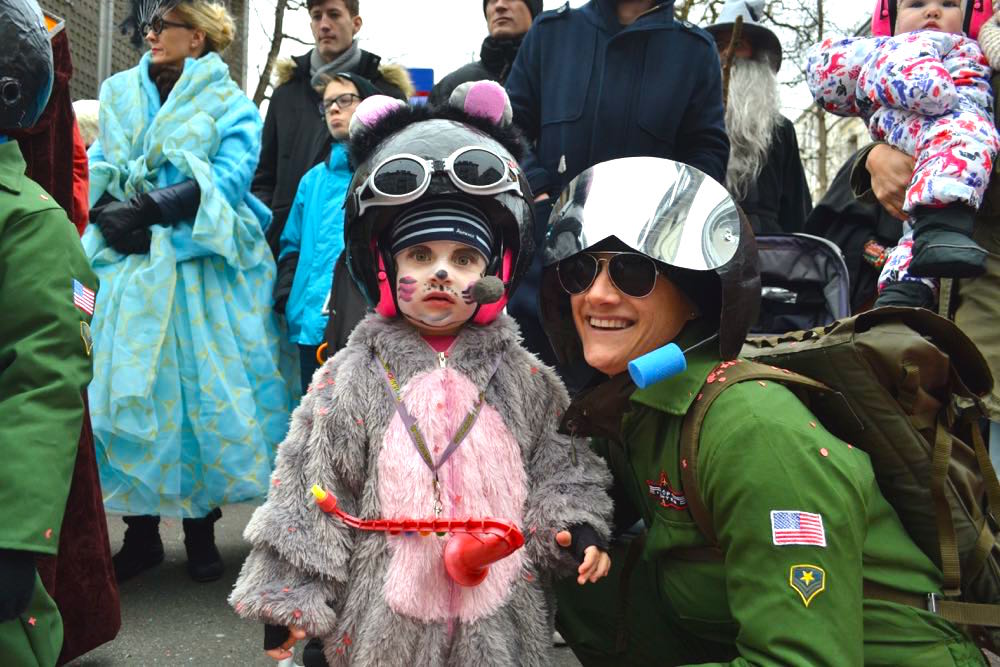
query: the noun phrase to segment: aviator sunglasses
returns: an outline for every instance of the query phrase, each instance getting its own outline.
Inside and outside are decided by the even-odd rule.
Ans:
[[[492,195],[507,191],[521,191],[515,168],[493,151],[480,147],[465,147],[457,150],[444,160],[430,160],[411,154],[399,154],[388,158],[377,165],[369,176],[355,191],[359,215],[370,206],[393,206],[411,202],[420,198],[428,188],[434,173],[445,172],[459,190],[472,195]]]
[[[649,295],[655,287],[658,271],[655,262],[647,256],[637,253],[621,252],[609,257],[597,257],[591,254],[579,253],[557,263],[557,272],[560,283],[565,291],[572,295],[582,294],[590,289],[600,272],[602,264],[606,264],[609,278],[613,285],[624,294],[636,298],[643,298]]]

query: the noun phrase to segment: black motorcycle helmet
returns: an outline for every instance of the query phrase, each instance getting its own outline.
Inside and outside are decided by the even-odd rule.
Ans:
[[[653,259],[662,273],[678,286],[693,303],[697,304],[704,320],[718,327],[720,359],[735,359],[759,310],[761,290],[755,239],[747,219],[723,186],[693,167],[669,160],[649,157],[633,157],[604,162],[587,169],[570,182],[553,208],[543,251],[543,272],[540,297],[541,321],[560,363],[569,366],[584,360],[581,342],[573,321],[570,298],[558,280],[557,265],[562,260],[584,251],[625,251],[641,253]]]
[[[35,0],[0,0],[0,43],[4,44],[0,60],[0,130],[30,128],[37,122],[46,107],[54,82],[54,65],[49,35],[42,12]]]
[[[480,307],[472,321],[484,325],[498,315],[530,264],[534,253],[532,196],[526,179],[517,163],[522,151],[521,138],[510,124],[504,125],[451,106],[437,108],[405,106],[381,95],[363,101],[352,120],[350,154],[355,171],[346,199],[345,246],[347,265],[354,281],[376,312],[389,317],[397,315],[394,260],[389,251],[386,235],[399,214],[414,203],[433,198],[457,198],[476,207],[484,213],[492,227],[495,245],[486,273],[498,277],[505,283],[504,296],[499,302]],[[499,159],[498,166],[506,169],[506,191],[481,195],[461,189],[443,169],[448,158],[468,147],[484,149]],[[399,203],[374,201],[370,179],[375,172],[399,156],[413,166],[413,156],[434,165],[430,180],[418,198]],[[380,172],[384,178],[398,173],[399,183],[413,184],[412,174],[394,171]],[[470,166],[457,159],[453,171],[461,173]]]

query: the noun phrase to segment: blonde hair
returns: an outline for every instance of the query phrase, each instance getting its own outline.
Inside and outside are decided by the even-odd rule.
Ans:
[[[236,30],[234,20],[227,10],[223,5],[207,0],[193,0],[182,2],[173,8],[182,20],[195,28],[204,32],[206,36],[206,52],[222,53],[230,46],[234,39]]]
[[[88,147],[96,141],[99,132],[98,119],[100,105],[98,100],[87,99],[89,100],[78,100],[72,103],[78,126],[85,145]]]

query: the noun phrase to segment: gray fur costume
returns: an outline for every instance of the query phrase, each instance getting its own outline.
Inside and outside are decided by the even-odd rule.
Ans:
[[[574,574],[578,563],[554,541],[555,531],[585,522],[607,539],[612,506],[606,489],[611,481],[605,465],[584,442],[573,443],[555,430],[569,399],[557,376],[520,345],[517,327],[506,314],[486,326],[465,325],[448,353],[447,364],[477,387],[485,386],[498,358],[499,366],[485,393],[486,404],[496,411],[519,448],[525,491],[520,527],[526,538],[519,573],[493,612],[467,622],[458,618],[430,621],[395,612],[387,601],[387,580],[393,557],[390,540],[435,540],[440,538],[392,536],[350,529],[315,506],[309,487],[317,482],[334,494],[343,510],[365,519],[382,518],[379,457],[392,422],[400,422],[384,384],[384,372],[374,353],[390,365],[404,391],[412,378],[439,368],[439,356],[406,321],[369,315],[353,332],[347,346],[315,373],[311,389],[294,413],[288,435],[279,448],[268,501],[255,512],[243,536],[254,545],[229,600],[241,616],[277,625],[297,625],[323,640],[326,657],[331,666],[547,665],[554,611],[548,585],[553,578]],[[414,506],[410,515],[426,518],[432,513]],[[503,493],[508,480],[498,479],[496,485]],[[488,469],[490,461],[480,459],[476,465]],[[424,483],[414,475],[413,486]]]

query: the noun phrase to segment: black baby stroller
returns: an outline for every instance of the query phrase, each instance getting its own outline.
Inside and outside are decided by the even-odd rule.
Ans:
[[[786,234],[762,235],[757,237],[762,287],[762,299],[760,315],[750,334],[776,334],[826,325],[838,319],[850,316],[850,288],[848,271],[840,249],[828,240],[808,234]]]

